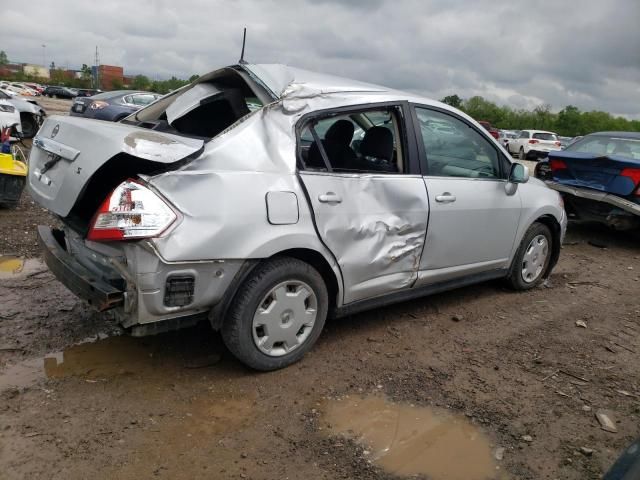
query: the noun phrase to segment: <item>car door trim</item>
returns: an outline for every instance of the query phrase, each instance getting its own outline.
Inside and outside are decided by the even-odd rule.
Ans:
[[[335,309],[335,317],[338,318],[355,314],[364,311],[382,307],[455,289],[487,281],[506,277],[508,273],[508,269],[495,269],[440,282],[401,290],[375,297],[361,300],[344,305]]]

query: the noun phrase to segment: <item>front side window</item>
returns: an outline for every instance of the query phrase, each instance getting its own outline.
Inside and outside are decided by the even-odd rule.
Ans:
[[[448,114],[424,108],[416,108],[418,123],[425,152],[427,164],[427,176],[475,178],[500,178],[500,162],[497,150],[486,138],[468,124],[457,118]]]
[[[359,173],[377,172],[400,173],[406,171],[401,132],[401,111],[399,107],[385,107],[385,108],[338,113],[312,119],[307,122],[301,132],[299,141],[300,147],[300,163],[305,170]]]

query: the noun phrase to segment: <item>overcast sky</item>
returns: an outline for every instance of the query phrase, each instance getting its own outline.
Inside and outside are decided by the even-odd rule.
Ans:
[[[172,0],[105,0],[101,1],[33,0],[27,4],[14,3],[3,8],[1,49],[5,50],[11,60],[42,64],[45,51],[45,62],[77,69],[82,63],[93,64],[95,45],[99,48],[101,63],[124,66],[126,74],[143,73],[153,78],[184,77],[200,74],[239,60],[243,25],[249,27],[245,59],[257,63],[282,63],[413,91],[438,99],[454,93],[466,98],[477,94],[506,105],[528,108],[547,103],[557,110],[570,103],[586,110],[596,109],[640,119],[640,0],[393,0]]]

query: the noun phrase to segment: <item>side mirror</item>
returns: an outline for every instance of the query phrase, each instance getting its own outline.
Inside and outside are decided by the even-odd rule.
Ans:
[[[522,164],[518,163],[512,163],[508,179],[509,183],[517,184],[524,183],[528,182],[529,178],[529,171],[528,167]]]

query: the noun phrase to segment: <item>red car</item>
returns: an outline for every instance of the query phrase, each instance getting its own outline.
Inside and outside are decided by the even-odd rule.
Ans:
[[[499,137],[499,130],[494,127],[487,121],[480,121],[477,123],[479,123],[496,139],[500,138]]]

